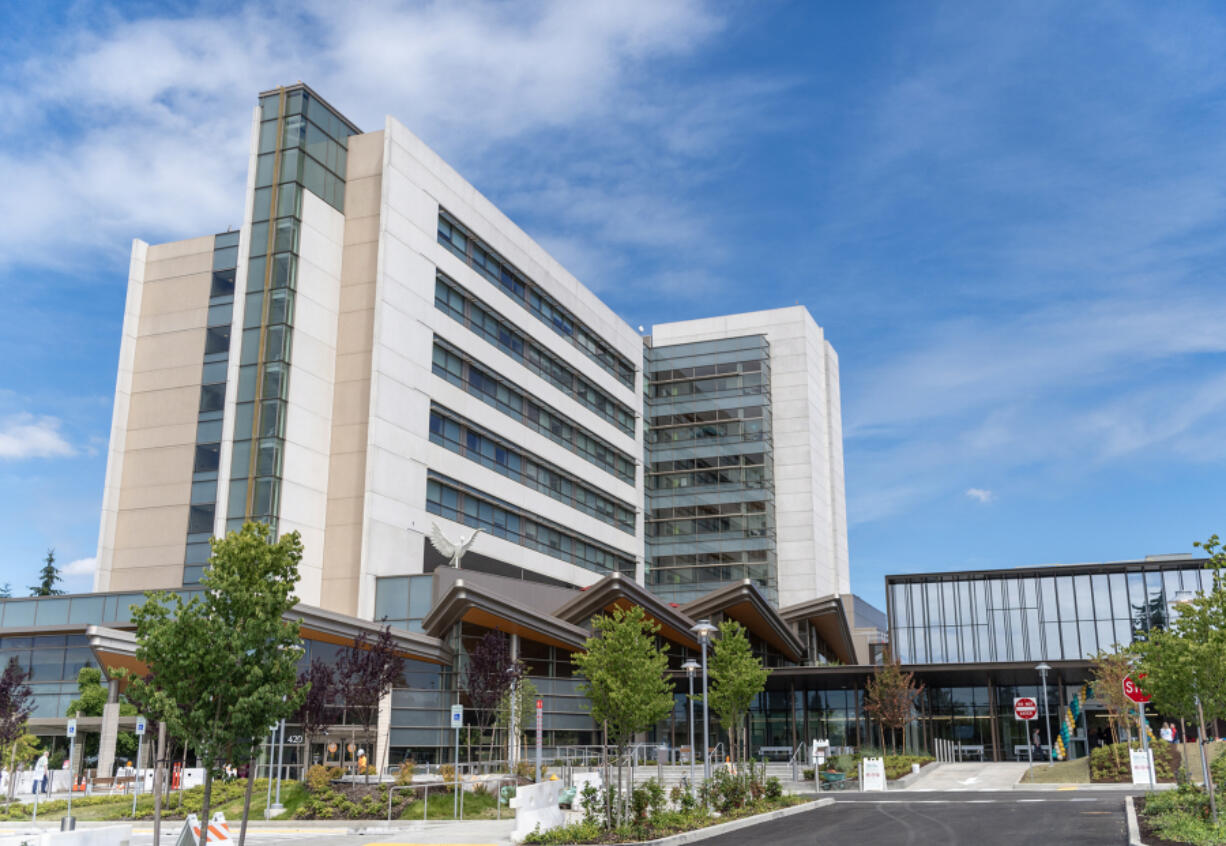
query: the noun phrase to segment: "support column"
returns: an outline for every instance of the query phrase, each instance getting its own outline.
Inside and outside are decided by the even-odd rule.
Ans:
[[[390,751],[390,729],[392,693],[390,689],[379,701],[376,725],[376,734],[373,761],[381,777],[390,763],[389,757]],[[309,756],[309,738],[303,737],[307,756]],[[304,761],[304,767],[309,765],[310,761]]]
[[[102,722],[97,773],[98,777],[109,778],[114,774],[114,767],[120,709],[119,702],[108,702],[103,708]]]
[[[993,749],[993,762],[1001,762],[1001,747],[997,708],[997,701],[995,687],[990,676],[987,683],[988,688],[990,727],[990,737]],[[1029,743],[1029,737],[1026,742]]]

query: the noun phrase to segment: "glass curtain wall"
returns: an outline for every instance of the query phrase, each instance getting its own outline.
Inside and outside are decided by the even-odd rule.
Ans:
[[[1040,573],[994,574],[890,580],[887,590],[894,654],[906,664],[1082,660],[1101,650],[1111,651],[1115,644],[1126,645],[1149,630],[1165,625],[1176,590],[1200,591],[1211,577],[1200,565],[1180,564],[1133,565],[1115,568],[1050,568]]]
[[[769,347],[762,335],[645,349],[647,426],[645,434],[646,470],[646,580],[648,589],[671,601],[685,603],[732,582],[749,577],[772,603],[777,603],[770,411]]]
[[[309,191],[343,213],[348,137],[359,131],[302,86],[262,95],[255,184],[252,200],[252,225],[245,298],[233,451],[227,513],[227,529],[236,529],[249,519],[277,526],[292,344],[303,191]]]

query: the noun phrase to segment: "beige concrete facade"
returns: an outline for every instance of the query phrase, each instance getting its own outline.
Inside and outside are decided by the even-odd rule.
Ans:
[[[134,242],[120,356],[98,555],[96,590],[137,590],[181,587],[195,445],[212,264],[213,240],[211,236],[154,246]]]
[[[349,145],[346,210],[338,324],[325,540],[324,541],[322,607],[339,613],[356,614],[360,582],[367,471],[367,445],[374,318],[375,290],[379,251],[381,187],[384,155],[384,133],[380,131],[351,138]]]

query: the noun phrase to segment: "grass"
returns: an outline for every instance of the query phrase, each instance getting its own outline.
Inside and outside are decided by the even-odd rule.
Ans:
[[[1045,784],[1062,783],[1090,783],[1089,759],[1083,757],[1076,760],[1055,762],[1048,766],[1044,764],[1035,764],[1022,779],[1022,783],[1041,783]]]
[[[132,799],[131,794],[108,796],[73,796],[73,817],[83,821],[114,821],[131,819]],[[221,811],[228,820],[241,819],[245,782],[215,783],[210,814]],[[163,797],[162,819],[180,820],[185,817],[184,811],[199,812],[203,791],[202,786],[185,791],[181,808],[180,793],[176,792]],[[288,819],[307,797],[305,787],[297,782],[287,781],[282,784],[281,798],[286,810],[277,819]],[[267,780],[259,778],[254,785],[249,819],[263,819],[267,795]],[[39,803],[38,818],[50,821],[61,819],[68,812],[66,799]],[[0,815],[0,821],[31,820],[34,804],[14,802],[7,815]],[[137,818],[149,820],[153,815],[153,797],[146,794],[137,798]]]

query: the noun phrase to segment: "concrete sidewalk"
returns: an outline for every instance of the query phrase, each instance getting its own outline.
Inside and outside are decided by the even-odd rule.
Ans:
[[[961,791],[1012,790],[1028,769],[1027,763],[1003,762],[963,762],[959,763],[941,763],[923,769],[921,777],[902,789],[909,791]]]

